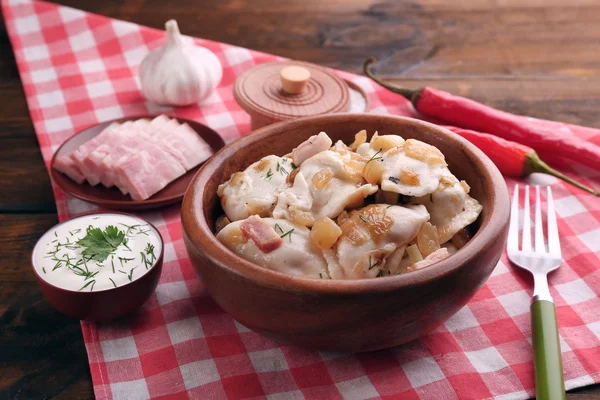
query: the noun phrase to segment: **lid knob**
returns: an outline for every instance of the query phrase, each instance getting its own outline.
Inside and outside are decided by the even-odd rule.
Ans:
[[[311,76],[310,71],[306,68],[300,66],[292,65],[293,66],[288,66],[280,70],[280,76],[282,87],[284,92],[288,94],[301,94],[306,86]]]

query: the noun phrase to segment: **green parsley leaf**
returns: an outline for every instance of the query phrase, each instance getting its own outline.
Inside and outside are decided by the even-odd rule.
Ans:
[[[86,231],[86,236],[79,240],[77,244],[86,248],[82,251],[82,255],[90,260],[99,261],[101,262],[106,260],[116,249],[123,241],[125,237],[125,233],[114,226],[108,226],[104,231],[99,228],[89,226]]]

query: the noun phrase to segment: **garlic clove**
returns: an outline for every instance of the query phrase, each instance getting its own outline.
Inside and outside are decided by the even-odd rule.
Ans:
[[[164,45],[148,54],[141,63],[139,70],[140,80],[143,94],[147,99],[160,104],[179,106],[184,106],[196,103],[206,98],[216,89],[222,78],[222,66],[216,55],[206,48],[187,43],[182,38],[176,20],[169,20],[165,25],[167,33],[167,40]]]

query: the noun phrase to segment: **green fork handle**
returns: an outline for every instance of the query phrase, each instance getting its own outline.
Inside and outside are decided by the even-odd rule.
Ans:
[[[531,305],[531,314],[533,338],[536,395],[538,400],[565,400],[565,394],[559,337],[558,333],[556,311],[554,303],[547,300],[535,300]]]

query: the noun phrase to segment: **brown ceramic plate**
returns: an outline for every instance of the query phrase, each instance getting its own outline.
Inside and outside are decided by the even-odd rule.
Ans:
[[[54,168],[57,157],[69,154],[85,142],[95,137],[113,122],[122,122],[144,118],[153,118],[153,116],[134,116],[104,122],[86,129],[73,136],[63,143],[53,156],[50,172],[53,180],[66,192],[75,197],[106,208],[120,210],[141,210],[157,208],[181,202],[188,186],[194,176],[202,164],[190,170],[185,174],[171,183],[162,190],[146,200],[138,201],[133,200],[129,195],[123,195],[116,187],[108,188],[101,185],[93,186],[86,183],[79,184]],[[181,118],[175,118],[181,123],[186,123],[196,131],[210,146],[215,153],[224,146],[224,142],[217,132],[202,124],[194,121]]]

